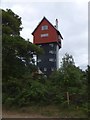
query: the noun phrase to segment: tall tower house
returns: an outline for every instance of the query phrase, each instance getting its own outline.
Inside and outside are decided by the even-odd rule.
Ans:
[[[61,41],[63,38],[61,34],[58,29],[58,21],[56,18],[56,25],[54,26],[45,18],[47,17],[44,17],[32,33],[33,37],[33,43],[43,48],[44,50],[44,54],[39,56],[37,56],[37,63],[38,67],[44,74],[48,76],[49,75],[55,70],[58,70],[59,66],[59,50],[61,47]]]

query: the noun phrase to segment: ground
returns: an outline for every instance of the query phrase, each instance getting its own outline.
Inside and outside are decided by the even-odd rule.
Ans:
[[[29,107],[25,107],[17,109],[13,108],[15,109],[6,109],[4,108],[2,112],[2,117],[5,118],[48,118],[46,117],[53,118],[51,117],[56,118],[87,118],[87,114],[79,108],[73,108],[75,109],[69,108],[70,109],[65,108],[63,109],[59,107],[53,106],[40,106],[42,107],[38,106],[31,106]]]

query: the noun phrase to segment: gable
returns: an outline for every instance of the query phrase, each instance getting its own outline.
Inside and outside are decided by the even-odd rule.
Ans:
[[[45,25],[46,22],[46,26],[47,24],[51,26],[52,26],[53,29],[55,29],[53,25],[44,17],[41,21],[37,26],[33,32],[32,33],[33,36],[34,34],[41,25],[41,24],[44,25]],[[43,22],[44,24],[42,24]]]
[[[63,39],[60,33],[48,20],[44,17],[35,29],[32,33],[32,34],[34,38],[34,43],[37,44],[44,43],[53,42],[57,42],[58,38],[58,34],[61,38],[62,39]]]

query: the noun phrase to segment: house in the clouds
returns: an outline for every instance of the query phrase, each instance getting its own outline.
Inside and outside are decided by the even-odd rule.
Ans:
[[[51,71],[53,71],[59,68],[59,50],[61,47],[61,41],[63,38],[61,34],[58,29],[58,21],[56,18],[56,25],[54,26],[45,18],[47,17],[44,17],[32,33],[33,37],[33,43],[43,48],[44,50],[44,54],[39,56],[37,56],[37,63],[38,67],[44,74],[48,76],[49,75],[53,72]]]

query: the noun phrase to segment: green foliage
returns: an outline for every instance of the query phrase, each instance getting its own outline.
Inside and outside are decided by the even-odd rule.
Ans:
[[[3,27],[2,32],[9,35],[15,35],[13,36],[18,35],[20,35],[20,31],[22,30],[21,23],[22,25],[21,18],[22,17],[20,17],[13,12],[12,10],[8,9],[6,11],[2,10],[2,23]]]
[[[35,61],[33,56],[39,54],[43,53],[42,52],[42,49],[41,49],[35,45],[28,41],[27,41],[24,39],[19,35],[21,30],[21,23],[22,25],[21,18],[19,16],[14,13],[9,9],[5,10],[7,11],[2,10],[2,27],[3,31],[2,40],[2,62],[3,60],[2,64],[3,74],[3,78],[8,78],[6,77],[12,76],[16,78],[17,77],[21,77],[24,73],[25,75],[25,71],[29,71],[30,73],[36,70],[36,67],[34,67]]]
[[[87,84],[85,84],[86,82],[84,81],[88,81],[85,79],[87,79],[86,77],[86,73],[80,69],[81,68],[75,66],[74,60],[73,57],[68,54],[65,54],[64,58],[62,60],[61,66],[59,70],[58,71],[54,71],[50,77],[49,79],[52,83],[51,85],[55,86],[56,88],[55,87],[56,91],[55,94],[57,103],[68,103],[66,102],[67,100],[66,92],[69,92],[69,97],[70,103],[78,105],[83,105],[81,104],[87,102],[87,96],[88,98],[87,89]]]
[[[25,101],[23,100],[25,99],[23,96],[22,100],[21,98],[22,102],[19,101],[19,97],[20,97],[23,90],[22,88],[24,84],[22,83],[25,82],[25,86],[27,86],[27,82],[26,81],[28,80],[27,77],[25,79],[25,76],[31,76],[33,72],[37,71],[37,66],[35,66],[34,54],[35,55],[42,54],[43,52],[43,50],[38,47],[30,42],[29,41],[29,40],[27,41],[20,36],[20,32],[22,29],[21,24],[22,26],[21,18],[12,11],[13,10],[7,9],[6,11],[2,10],[2,32],[3,30],[2,39],[2,68],[3,90],[3,103],[5,104],[9,104],[10,106],[10,101],[12,105],[13,104],[18,103],[16,102],[18,99],[19,104],[20,103],[24,104]],[[29,78],[31,79],[31,77]],[[26,91],[26,88],[25,89]]]

